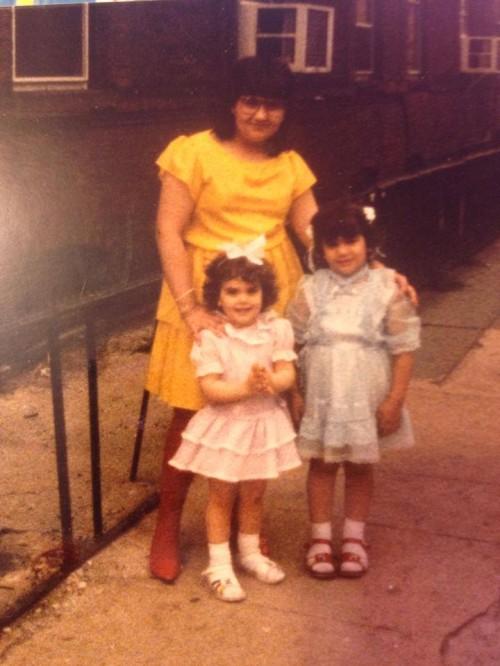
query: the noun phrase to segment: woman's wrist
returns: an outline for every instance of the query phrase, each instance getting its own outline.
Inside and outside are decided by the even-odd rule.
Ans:
[[[191,315],[194,311],[200,307],[200,303],[199,305],[193,297],[188,301],[178,302],[177,305],[180,314],[183,319],[185,319]]]
[[[386,397],[386,401],[392,403],[396,404],[398,406],[402,406],[405,400],[405,396],[399,394],[393,393],[389,393]]]

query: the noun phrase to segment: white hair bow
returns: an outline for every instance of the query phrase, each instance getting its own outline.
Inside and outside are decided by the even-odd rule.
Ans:
[[[266,239],[263,234],[244,244],[232,243],[226,243],[221,246],[221,250],[225,253],[228,259],[234,259],[244,257],[250,262],[257,265],[262,265],[264,257],[264,250],[266,243]]]
[[[374,207],[370,206],[363,206],[363,212],[368,223],[368,224],[372,224],[375,221],[376,217],[376,212]]]

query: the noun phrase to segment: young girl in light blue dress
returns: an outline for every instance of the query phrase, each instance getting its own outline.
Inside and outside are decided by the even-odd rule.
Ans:
[[[353,578],[363,575],[369,569],[364,531],[373,493],[373,468],[383,450],[411,447],[414,441],[411,425],[404,403],[413,365],[413,351],[418,348],[420,325],[413,306],[396,285],[393,271],[386,268],[370,269],[367,262],[375,243],[372,219],[374,210],[342,201],[320,210],[313,219],[313,259],[317,271],[303,278],[288,311],[297,342],[301,347],[299,364],[305,389],[305,406],[299,432],[298,446],[301,457],[310,461],[307,484],[311,537],[306,557],[306,570],[315,578],[332,578],[337,575]],[[339,564],[333,556],[331,520],[336,477],[339,467],[343,467],[345,476],[345,517]]]

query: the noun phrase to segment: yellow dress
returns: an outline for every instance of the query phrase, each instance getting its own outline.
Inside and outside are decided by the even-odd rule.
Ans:
[[[168,172],[186,184],[195,203],[191,222],[183,237],[193,266],[193,285],[198,300],[201,301],[205,267],[220,251],[221,246],[228,242],[246,242],[262,234],[266,236],[265,257],[274,267],[279,289],[279,300],[274,309],[282,313],[302,273],[299,260],[285,230],[286,219],[293,200],[309,189],[317,180],[302,158],[294,151],[285,151],[262,162],[244,161],[229,152],[210,130],[187,136],[180,136],[173,140],[160,155],[156,162],[162,172]],[[189,355],[193,341],[192,336],[181,318],[175,302],[167,285],[163,284],[157,311],[157,327],[150,358],[146,388],[173,406],[193,410],[199,410],[204,403]]]

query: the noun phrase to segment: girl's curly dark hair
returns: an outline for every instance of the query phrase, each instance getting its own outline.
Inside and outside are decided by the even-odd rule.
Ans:
[[[210,310],[217,310],[223,282],[238,278],[261,288],[263,300],[262,307],[263,312],[277,301],[278,293],[275,274],[270,264],[265,260],[262,265],[254,264],[244,257],[230,259],[223,254],[218,256],[206,267],[206,278],[203,288],[203,298],[205,306]]]
[[[332,246],[341,238],[348,240],[353,239],[360,234],[365,238],[369,259],[375,253],[378,245],[375,225],[370,223],[365,214],[362,206],[349,200],[344,199],[332,202],[320,207],[319,211],[314,215],[311,222],[313,231],[313,260],[315,269],[327,267],[323,252],[323,246]]]

